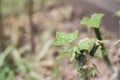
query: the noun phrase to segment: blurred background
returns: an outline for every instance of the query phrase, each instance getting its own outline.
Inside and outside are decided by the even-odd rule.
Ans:
[[[108,41],[104,44],[107,49],[108,55],[116,72],[118,71],[118,49],[114,44],[120,37],[120,27],[119,22],[120,18],[114,15],[116,11],[120,10],[120,0],[66,0],[0,0],[0,80],[79,80],[76,73],[77,73],[75,62],[70,62],[69,57],[69,55],[67,55],[63,58],[59,60],[55,58],[59,55],[58,49],[61,47],[57,47],[52,45],[55,39],[56,30],[57,31],[64,32],[68,32],[79,31],[79,39],[84,39],[82,38],[91,37],[89,38],[95,37],[94,33],[92,30],[88,30],[85,26],[81,25],[80,24],[80,20],[85,16],[89,16],[93,14],[94,13],[104,13],[105,15],[102,21],[100,30],[101,30],[103,37],[103,38]],[[99,51],[97,51],[96,56],[93,60],[93,61],[97,66],[99,70],[100,73],[96,74],[95,78],[91,79],[94,80],[114,80],[112,75],[111,75],[103,61]]]

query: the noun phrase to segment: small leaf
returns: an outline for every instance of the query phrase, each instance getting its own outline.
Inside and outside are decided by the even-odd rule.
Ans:
[[[89,27],[91,27],[91,23],[92,24],[90,20],[91,19],[87,17],[83,17],[83,18],[80,23],[81,24],[85,25]]]
[[[78,47],[74,46],[72,49],[71,58],[70,56],[70,61],[73,61],[75,58],[75,54],[76,52],[79,53],[81,52],[79,51]]]
[[[58,59],[62,58],[63,57],[68,53],[70,53],[71,54],[70,61],[73,61],[75,59],[75,55],[76,51],[78,53],[80,53],[79,48],[76,46],[72,46],[68,47],[68,48],[63,50],[59,50],[60,54],[57,58]]]
[[[88,74],[86,75],[94,77],[96,73],[97,72],[95,68],[91,68],[88,70]]]
[[[80,23],[87,26],[89,28],[99,28],[101,20],[101,18],[105,15],[102,13],[96,13],[92,15],[91,18],[85,17],[82,19]]]
[[[75,58],[75,52],[73,52],[70,58],[70,61],[73,61]]]
[[[81,78],[82,76],[82,72],[79,68],[77,71],[77,75]]]
[[[78,44],[79,49],[82,50],[88,50],[91,42],[95,42],[96,39],[92,39],[87,38],[80,40]]]
[[[78,32],[76,31],[72,33],[71,33],[57,32],[56,35],[56,39],[57,39],[54,43],[54,45],[61,45],[71,43],[77,39],[78,37]]]
[[[71,46],[63,50],[59,50],[60,55],[56,58],[59,59],[63,57],[68,53],[71,53],[73,48],[73,46]]]
[[[115,15],[116,16],[120,17],[120,10],[116,12]]]

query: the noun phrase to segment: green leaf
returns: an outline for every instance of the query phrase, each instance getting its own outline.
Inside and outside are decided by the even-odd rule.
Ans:
[[[73,61],[75,58],[75,52],[80,53],[79,48],[76,46],[71,46],[63,50],[59,50],[60,54],[57,58],[58,59],[62,58],[63,57],[68,53],[70,53],[71,54],[70,61]]]
[[[99,28],[101,20],[101,18],[105,15],[102,13],[96,13],[92,15],[91,18],[85,17],[82,19],[80,23],[87,26],[89,28]]]
[[[116,16],[120,17],[120,10],[116,12],[115,15]]]
[[[72,49],[71,54],[70,61],[73,61],[75,58],[75,53],[80,54],[80,48],[79,50],[78,46],[74,46]]]
[[[75,55],[76,51],[78,53],[80,53],[80,52],[77,46],[74,46],[72,49],[71,58],[70,56],[70,61],[73,61],[75,59]]]
[[[77,71],[77,75],[81,78],[82,77],[82,73],[81,69],[78,69]]]
[[[75,58],[75,52],[73,51],[72,55],[71,53],[70,61],[73,61]]]
[[[73,48],[73,46],[71,46],[63,50],[59,50],[60,55],[56,58],[59,59],[63,57],[68,53],[71,53]]]
[[[92,42],[95,42],[97,40],[95,39],[90,39],[87,38],[80,40],[77,46],[71,46],[63,50],[59,50],[60,54],[57,58],[58,59],[59,59],[63,57],[68,53],[70,53],[71,54],[70,61],[73,61],[75,58],[75,53],[78,53],[79,55],[81,49],[82,50],[88,50],[90,46],[91,41]]]
[[[71,33],[57,32],[56,35],[56,39],[57,39],[54,43],[54,45],[61,45],[71,43],[77,39],[78,37],[78,32],[76,31],[72,33]]]
[[[86,38],[81,40],[80,40],[78,44],[78,48],[81,50],[88,50],[90,46],[91,41],[92,42],[95,42],[96,40],[97,39],[92,39]]]

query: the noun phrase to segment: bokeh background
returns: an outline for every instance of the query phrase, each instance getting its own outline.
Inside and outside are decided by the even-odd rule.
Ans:
[[[89,38],[95,37],[94,33],[92,30],[88,30],[85,26],[81,25],[80,26],[80,21],[84,16],[88,16],[88,17],[94,13],[104,13],[105,15],[102,21],[100,29],[102,33],[104,40],[106,40],[105,46],[107,49],[107,53],[109,57],[116,72],[116,74],[114,75],[110,74],[110,72],[107,68],[100,54],[100,51],[98,50],[95,57],[92,59],[93,61],[97,66],[100,73],[97,73],[95,77],[91,79],[94,80],[115,80],[117,72],[118,72],[118,47],[116,47],[115,42],[119,40],[120,38],[120,26],[119,22],[120,18],[116,16],[115,15],[116,11],[120,10],[120,0],[0,0],[0,80],[79,80],[78,75],[77,77],[76,63],[75,61],[71,62],[70,63],[69,56],[70,55],[66,55],[64,58],[58,59],[55,58],[59,55],[58,51],[61,47],[52,46],[55,39],[55,36],[56,32],[68,32],[79,31],[79,39],[84,39],[82,38],[91,37]]]

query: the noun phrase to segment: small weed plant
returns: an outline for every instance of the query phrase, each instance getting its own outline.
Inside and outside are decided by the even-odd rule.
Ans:
[[[109,70],[113,73],[114,71],[111,64],[109,59],[106,53],[106,48],[104,46],[104,41],[102,39],[101,33],[99,29],[100,27],[101,20],[104,15],[103,13],[97,13],[93,14],[90,18],[88,17],[83,17],[83,18],[80,22],[80,24],[85,25],[88,27],[86,28],[90,28],[94,30],[96,37],[97,38],[91,38],[93,39],[87,38],[79,40],[77,44],[73,44],[78,38],[78,31],[72,32],[73,33],[57,32],[56,35],[56,42],[55,40],[54,45],[60,46],[63,45],[67,45],[69,46],[62,50],[59,50],[60,54],[57,58],[59,58],[64,57],[68,52],[71,56],[70,57],[71,62],[72,61],[75,59],[78,63],[78,67],[77,71],[78,75],[80,78],[80,80],[88,80],[92,77],[90,76],[94,76],[96,72],[98,72],[96,65],[91,62],[90,63],[91,56],[92,58],[95,54],[95,53],[100,46],[101,53],[104,60]]]

